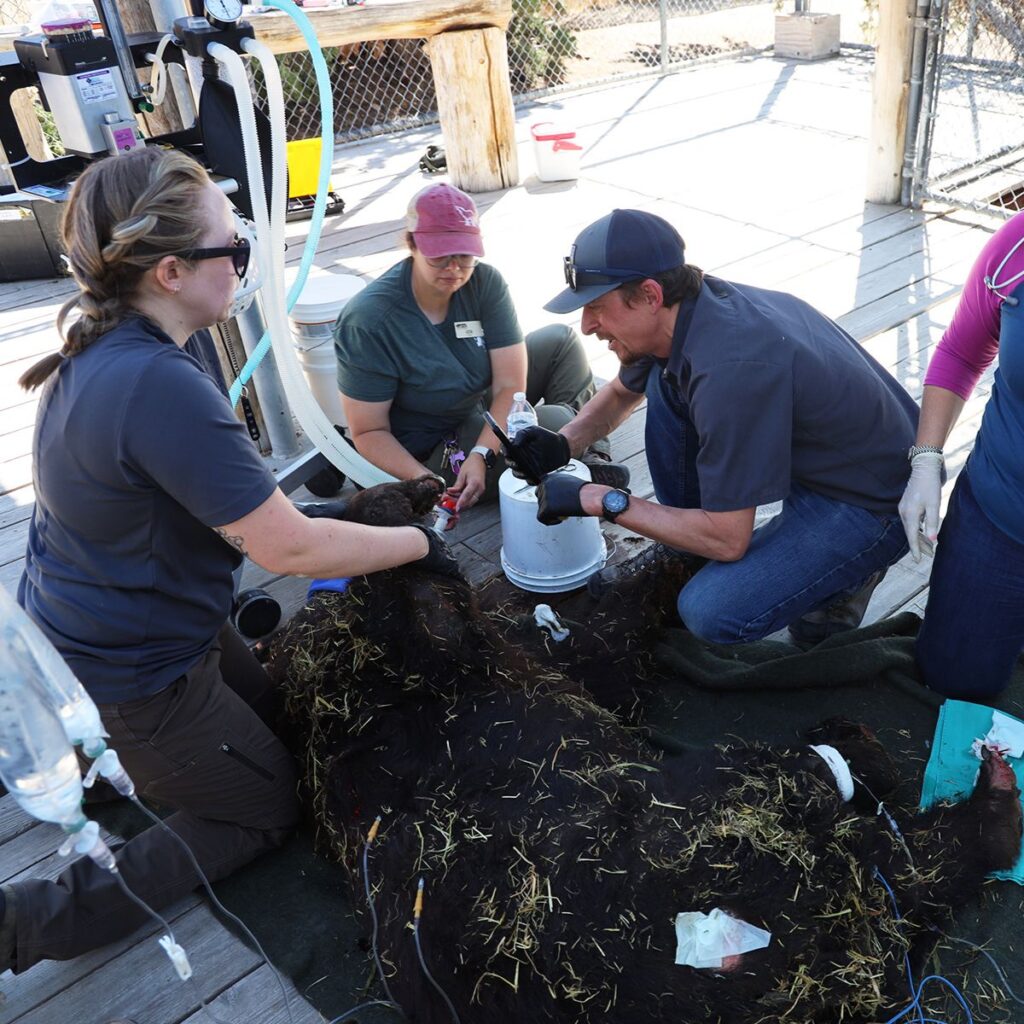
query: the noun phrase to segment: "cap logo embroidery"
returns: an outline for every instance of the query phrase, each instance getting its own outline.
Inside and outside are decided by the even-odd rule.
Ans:
[[[453,204],[454,210],[462,217],[464,225],[469,226],[475,226],[475,218],[472,210],[470,209]]]

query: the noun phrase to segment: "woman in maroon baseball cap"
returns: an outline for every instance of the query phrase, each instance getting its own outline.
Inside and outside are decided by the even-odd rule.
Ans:
[[[499,442],[482,418],[486,410],[504,425],[515,393],[522,391],[537,409],[540,424],[558,431],[595,391],[592,375],[580,340],[573,329],[554,324],[523,337],[505,281],[495,268],[478,260],[485,254],[477,209],[471,196],[443,182],[423,189],[411,200],[406,219],[408,256],[347,303],[334,329],[339,385],[352,438],[361,455],[402,480],[422,476],[424,469],[443,475],[459,511],[497,493]]]

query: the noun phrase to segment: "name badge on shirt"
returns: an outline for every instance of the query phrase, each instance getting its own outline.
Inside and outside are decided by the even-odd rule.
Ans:
[[[454,326],[456,337],[460,339],[474,339],[478,348],[483,348],[485,344],[483,327],[481,321],[476,320],[472,321],[455,322]]]

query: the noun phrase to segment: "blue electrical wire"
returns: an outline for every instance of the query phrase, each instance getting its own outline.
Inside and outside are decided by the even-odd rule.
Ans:
[[[909,1018],[917,1024],[945,1024],[947,1023],[925,1017],[920,1004],[923,990],[929,982],[936,982],[949,988],[966,1015],[968,1024],[974,1024],[973,1016],[963,995],[955,985],[943,976],[927,975],[919,984],[915,986],[912,973],[909,952],[905,950],[904,955],[905,968],[911,997],[911,1001],[905,1008],[885,1022],[885,1024],[895,1024],[916,1011],[916,1017]],[[873,872],[874,876],[883,886],[889,895],[897,921],[903,920],[894,891],[876,866]]]

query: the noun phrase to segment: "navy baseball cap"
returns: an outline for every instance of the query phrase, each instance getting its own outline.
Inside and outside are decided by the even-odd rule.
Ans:
[[[544,306],[545,310],[555,313],[569,313],[627,282],[642,280],[683,265],[685,260],[683,239],[672,225],[657,215],[633,209],[616,209],[580,232],[563,264],[567,287]]]

